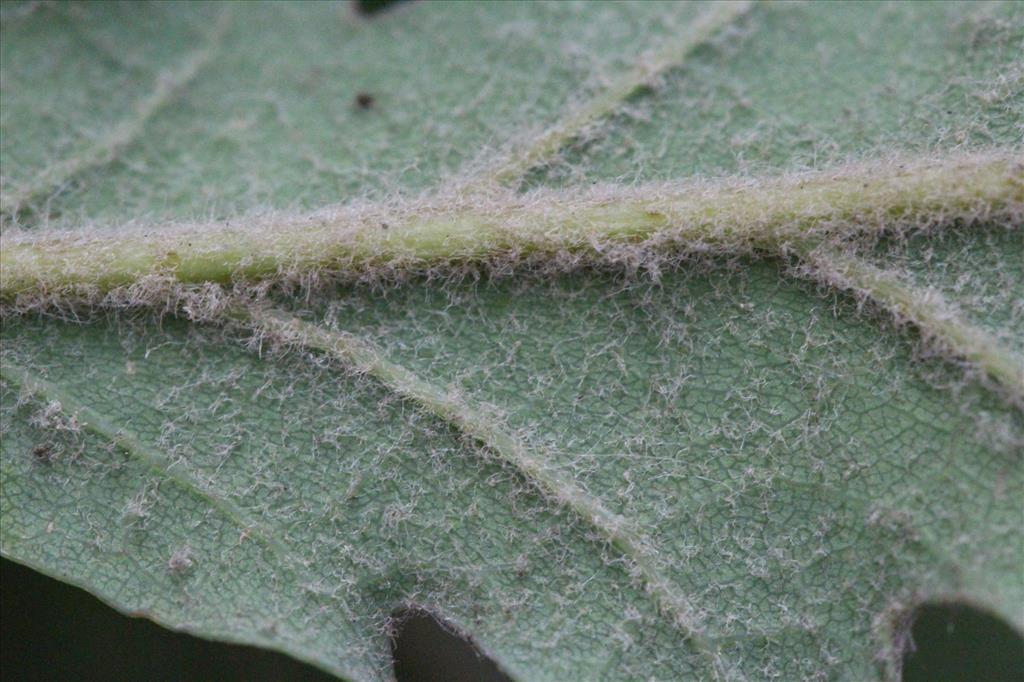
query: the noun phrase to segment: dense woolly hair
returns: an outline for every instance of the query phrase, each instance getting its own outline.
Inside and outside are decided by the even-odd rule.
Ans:
[[[999,222],[1018,232],[1024,219],[1024,165],[1019,142],[926,140],[889,153],[840,146],[811,163],[795,154],[778,172],[743,165],[741,157],[769,132],[759,127],[715,138],[739,162],[697,178],[671,164],[660,182],[613,181],[536,189],[564,168],[583,176],[572,155],[606,138],[701,47],[725,50],[756,2],[684,6],[695,14],[612,78],[597,74],[554,123],[531,107],[534,129],[512,132],[426,177],[440,186],[399,192],[389,177],[379,197],[358,182],[351,201],[314,210],[224,210],[231,219],[107,224],[63,215],[64,230],[22,218],[125,154],[183,88],[193,87],[231,36],[231,7],[215,5],[194,49],[165,71],[125,118],[3,194],[0,204],[0,315],[15,339],[2,352],[0,432],[32,457],[5,456],[5,522],[15,526],[12,554],[50,548],[116,574],[101,587],[142,585],[153,618],[282,649],[354,678],[387,676],[381,645],[396,625],[394,608],[424,609],[461,632],[485,630],[514,673],[551,659],[551,678],[567,677],[554,647],[593,641],[602,673],[640,679],[687,670],[693,678],[822,678],[852,659],[897,677],[908,639],[911,606],[953,587],[995,603],[1007,593],[978,586],[1018,556],[997,542],[1017,532],[1005,489],[1018,490],[1024,365],[1014,340],[889,254],[928,232],[970,235]],[[368,127],[397,95],[357,91],[332,101]],[[508,655],[536,620],[552,635],[528,643],[550,659]],[[1010,101],[1018,71],[981,84],[984,96]],[[957,497],[997,500],[988,511],[964,504],[962,525],[939,506]],[[729,91],[739,119],[750,106],[742,83],[712,81]],[[912,327],[911,334],[880,334],[866,322]],[[991,537],[963,538],[1002,514]],[[473,94],[449,113],[455,122],[478,102]],[[93,325],[52,325],[49,318],[101,321]],[[325,201],[339,199],[343,182],[335,176]],[[314,149],[302,161],[332,171]],[[320,43],[293,46],[322,60]],[[49,504],[65,517],[42,520]],[[988,269],[1012,270],[1005,258]]]

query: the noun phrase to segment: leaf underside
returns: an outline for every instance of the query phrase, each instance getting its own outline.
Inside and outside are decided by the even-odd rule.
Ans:
[[[464,268],[458,278],[411,274],[391,284],[351,281],[267,295],[290,326],[223,324],[135,310],[41,310],[4,317],[0,408],[2,555],[87,589],[120,610],[203,636],[276,648],[352,680],[389,679],[391,615],[409,604],[431,610],[462,631],[515,679],[890,679],[898,676],[905,612],[922,602],[955,599],[982,606],[1024,632],[1024,417],[1019,402],[934,328],[863,291],[847,293],[808,276],[790,253],[716,253],[567,270]],[[250,216],[356,201],[392,202],[468,186],[632,69],[644,52],[683,36],[715,7],[647,2],[634,4],[412,3],[367,21],[344,5],[4,4],[1,15],[3,228],[22,236],[49,229],[89,236],[187,221],[244,224]],[[520,190],[775,174],[887,157],[993,151],[1018,158],[1024,118],[1024,12],[1018,3],[754,5],[707,34],[672,67],[524,176]],[[1017,208],[968,221],[920,220],[928,230],[878,234],[846,244],[848,252],[947,305],[1014,362],[1024,351],[1024,237]]]

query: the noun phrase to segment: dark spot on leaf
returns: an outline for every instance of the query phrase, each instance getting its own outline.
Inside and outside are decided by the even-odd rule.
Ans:
[[[943,603],[922,605],[913,615],[910,646],[904,656],[902,682],[964,682],[978,680],[993,682],[1019,682],[1024,679],[1024,637],[1001,619],[989,613],[965,604]]]
[[[368,17],[381,13],[395,6],[410,0],[353,0],[353,6],[357,14]]]
[[[355,103],[356,107],[362,110],[369,110],[374,106],[375,100],[374,96],[365,92],[359,92],[355,98]]]
[[[469,680],[481,682],[508,682],[509,678],[498,669],[497,665],[478,650],[471,638],[459,634],[449,625],[445,624],[423,609],[409,609],[397,613],[392,620],[392,651],[395,676],[398,682],[439,682],[453,680]]]
[[[50,464],[53,460],[53,446],[47,443],[44,443],[33,446],[32,453],[36,460],[40,462]]]

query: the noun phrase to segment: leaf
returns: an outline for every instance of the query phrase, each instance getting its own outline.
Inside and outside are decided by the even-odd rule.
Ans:
[[[1024,18],[1019,4],[747,5],[416,3],[364,20],[338,5],[39,5],[3,5],[3,312],[0,549],[5,556],[87,589],[119,609],[197,635],[279,649],[347,679],[388,679],[392,614],[412,604],[441,615],[516,679],[898,679],[908,619],[917,604],[953,599],[983,606],[1024,632],[1021,519],[1024,373],[1020,359],[1024,196],[1020,159]]]

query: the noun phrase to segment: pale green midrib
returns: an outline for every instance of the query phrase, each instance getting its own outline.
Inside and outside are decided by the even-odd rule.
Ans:
[[[718,649],[714,638],[706,635],[688,598],[661,574],[649,557],[650,550],[635,528],[623,517],[608,510],[601,501],[530,453],[526,446],[511,434],[496,420],[478,411],[459,398],[453,390],[442,390],[407,368],[386,358],[383,352],[366,340],[347,333],[331,331],[304,321],[284,311],[262,306],[235,305],[229,312],[233,318],[285,341],[327,354],[375,378],[395,394],[413,402],[481,444],[502,462],[510,466],[556,504],[569,510],[599,533],[602,538],[634,564],[642,576],[646,587],[661,609],[672,615],[690,647],[704,658],[714,671]]]
[[[496,171],[487,179],[487,183],[519,183],[530,170],[550,161],[564,146],[582,134],[588,127],[613,114],[626,102],[643,89],[652,85],[664,73],[683,64],[686,58],[697,48],[707,43],[717,32],[749,11],[755,2],[744,0],[737,0],[732,2],[716,2],[706,9],[690,24],[686,26],[684,35],[668,39],[650,56],[635,63],[631,70],[604,88],[592,98],[572,110],[553,126],[507,157]]]
[[[33,376],[28,370],[5,358],[0,365],[0,378],[17,388],[60,404],[63,410],[80,418],[79,427],[112,442],[124,452],[146,466],[155,473],[205,501],[249,537],[261,542],[282,561],[279,567],[297,576],[303,571],[306,561],[275,534],[253,519],[240,507],[225,497],[214,493],[177,467],[173,467],[165,455],[110,423],[102,414],[73,397],[53,382]],[[292,642],[284,643],[261,642],[260,646],[277,650],[310,663],[332,674],[355,679],[345,668],[341,667],[342,662],[325,656],[320,651],[307,649]],[[240,638],[239,643],[251,644],[251,640]],[[355,622],[354,614],[349,613],[350,622]],[[342,607],[348,612],[348,606],[341,602]],[[303,576],[310,583],[312,576]],[[93,586],[84,586],[91,592]]]
[[[994,150],[989,152],[853,164],[838,168],[759,181],[737,180],[613,189],[581,197],[579,190],[538,192],[437,205],[419,203],[341,209],[306,218],[283,218],[254,223],[242,230],[220,224],[111,233],[73,232],[9,232],[0,238],[0,303],[18,302],[21,308],[81,300],[101,302],[104,294],[154,279],[172,285],[287,279],[320,273],[350,276],[438,267],[465,262],[538,257],[553,259],[566,252],[597,260],[614,259],[617,247],[636,246],[668,252],[699,248],[734,251],[760,249],[775,253],[810,237],[841,236],[941,221],[988,219],[1024,214],[1024,168],[1017,150]]]
[[[187,54],[174,68],[163,71],[157,75],[152,90],[134,104],[132,114],[114,124],[90,144],[75,154],[59,160],[41,170],[29,181],[0,195],[0,213],[12,216],[29,204],[42,198],[86,170],[109,163],[124,149],[139,139],[150,119],[173,100],[176,95],[198,76],[201,71],[212,62],[229,25],[231,14],[230,4],[226,3],[200,46]]]
[[[899,320],[911,321],[927,338],[937,341],[953,353],[965,359],[982,370],[1002,387],[1017,406],[1024,406],[1024,357],[1003,346],[991,334],[965,321],[960,313],[935,290],[922,290],[905,281],[897,272],[881,269],[862,259],[832,246],[823,244],[815,247],[801,246],[800,256],[814,270],[818,277],[835,287],[862,293],[875,303],[887,309]]]
[[[494,183],[521,182],[526,173],[555,156],[563,146],[581,134],[587,126],[611,114],[645,85],[650,84],[657,75],[675,66],[679,66],[692,50],[705,42],[717,31],[749,10],[754,2],[736,2],[715,5],[700,15],[683,42],[667,42],[648,65],[639,62],[631,72],[607,88],[586,104],[569,113],[553,127],[506,160],[489,180]],[[925,333],[939,338],[954,351],[981,367],[988,375],[1009,391],[1014,402],[1024,405],[1024,360],[999,346],[983,332],[961,321],[938,317],[934,308],[928,314],[911,315],[912,301],[924,301],[919,292],[910,291],[894,277],[888,277],[884,282],[872,276],[873,285],[861,280],[859,289],[897,315],[906,315]],[[792,248],[806,258],[811,244],[818,241],[796,241]],[[848,259],[846,269],[865,274],[869,265]],[[823,272],[823,278],[829,281],[837,276],[850,277],[836,272]]]

